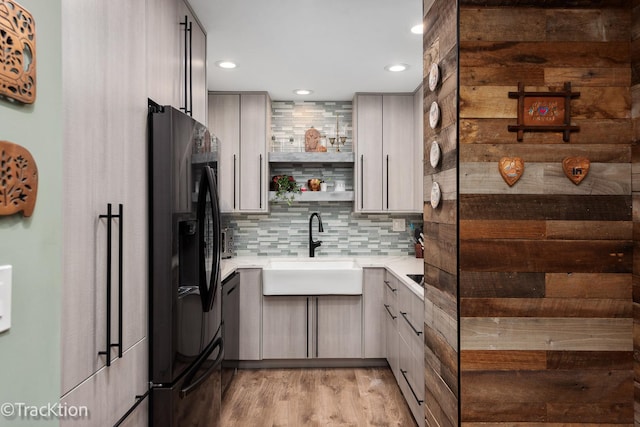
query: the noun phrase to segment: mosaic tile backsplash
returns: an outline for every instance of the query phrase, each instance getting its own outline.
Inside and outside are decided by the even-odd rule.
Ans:
[[[316,256],[373,255],[415,255],[410,225],[422,227],[422,216],[418,214],[411,215],[393,214],[354,214],[352,202],[294,202],[290,207],[285,203],[271,202],[269,214],[223,214],[222,225],[234,230],[236,256],[293,256],[308,257],[309,216],[314,212],[320,213],[325,231],[319,234],[317,220],[313,224],[314,239],[323,241],[322,246],[316,249]],[[339,136],[348,136],[345,145],[340,147],[341,151],[349,152],[353,151],[352,140],[352,102],[314,102],[272,101],[272,138],[270,150],[287,152],[304,151],[304,133],[311,127],[318,129],[322,135],[335,136],[337,117]],[[326,180],[331,192],[334,180],[345,180],[346,191],[353,190],[353,168],[343,165],[324,164],[320,165],[292,164],[282,165],[272,165],[270,175],[286,174],[294,176],[301,186],[310,178],[320,178]],[[407,231],[399,232],[392,231],[393,218],[405,218]],[[328,151],[335,151],[326,138],[321,143],[326,144]]]
[[[313,220],[313,235],[315,240],[322,240],[322,246],[316,249],[316,256],[403,255],[415,255],[410,224],[422,227],[422,218],[420,214],[411,215],[379,214],[353,214],[351,202],[298,202],[289,206],[285,203],[271,203],[269,215],[247,214],[226,214],[222,216],[222,226],[234,229],[236,256],[293,256],[308,257],[309,216],[314,212],[320,213],[325,231],[319,234],[317,220]],[[392,218],[406,218],[406,231],[400,232],[392,231]]]

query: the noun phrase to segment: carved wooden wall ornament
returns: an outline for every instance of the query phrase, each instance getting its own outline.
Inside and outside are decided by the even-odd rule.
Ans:
[[[524,172],[524,162],[521,158],[517,157],[502,157],[499,162],[499,171],[501,175],[505,181],[509,186],[513,186],[520,178]]]
[[[25,9],[13,0],[0,0],[0,95],[28,104],[34,103],[36,95],[36,56],[35,41],[36,35],[35,22],[32,15]]]
[[[569,142],[570,138],[570,132],[574,132],[579,131],[579,126],[571,125],[571,99],[579,97],[580,93],[571,91],[571,82],[564,82],[564,91],[556,92],[525,92],[523,83],[518,83],[518,92],[509,92],[508,97],[518,99],[517,114],[517,125],[509,125],[507,129],[511,132],[517,132],[517,140],[522,142],[524,131],[554,131],[563,133],[563,141]]]
[[[562,161],[564,171],[566,176],[573,182],[577,185],[586,177],[589,171],[590,165],[590,161],[585,157],[576,156],[578,157],[567,157]]]
[[[11,215],[22,211],[25,217],[31,216],[34,210],[37,196],[38,180],[38,173],[36,164],[30,152],[25,148],[19,145],[6,141],[0,141],[0,215]]]

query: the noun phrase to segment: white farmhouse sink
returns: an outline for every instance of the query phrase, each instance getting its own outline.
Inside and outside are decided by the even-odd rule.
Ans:
[[[362,294],[362,268],[353,260],[327,260],[309,258],[297,260],[271,260],[263,269],[263,295],[269,295],[358,295]]]

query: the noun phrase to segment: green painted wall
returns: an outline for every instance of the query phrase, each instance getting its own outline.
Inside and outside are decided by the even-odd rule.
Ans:
[[[61,0],[17,0],[34,16],[36,24],[37,97],[34,105],[19,105],[0,98],[0,140],[7,140],[25,146],[35,158],[39,173],[39,185],[37,203],[32,218],[23,218],[21,214],[0,218],[0,265],[13,265],[12,310],[12,328],[0,336],[0,403],[22,403],[30,405],[40,405],[57,402],[60,394],[60,321],[62,278],[62,159],[63,148],[61,37]],[[9,418],[0,415],[0,425],[9,427],[59,425],[56,419],[42,420]]]

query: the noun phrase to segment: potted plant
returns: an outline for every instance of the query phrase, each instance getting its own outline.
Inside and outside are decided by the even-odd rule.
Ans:
[[[285,175],[277,175],[272,178],[271,188],[275,193],[274,200],[279,200],[287,202],[288,205],[291,205],[291,203],[294,199],[296,194],[301,193],[301,190],[293,176]]]

